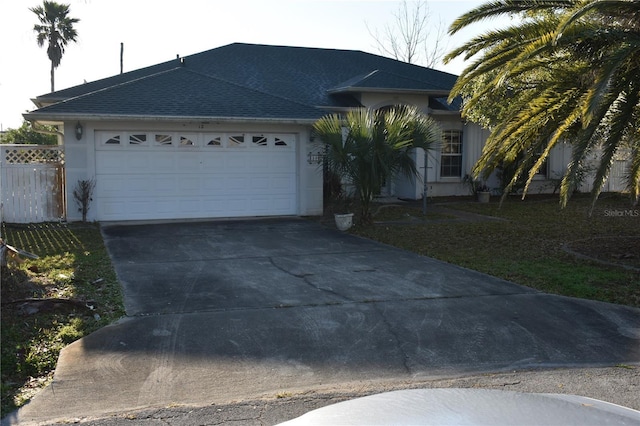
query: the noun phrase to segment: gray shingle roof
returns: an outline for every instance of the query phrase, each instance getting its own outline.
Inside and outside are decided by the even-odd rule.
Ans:
[[[39,109],[38,113],[73,114],[79,113],[98,116],[182,117],[217,118],[233,117],[240,118],[291,119],[317,119],[321,113],[318,109],[283,98],[260,92],[193,71],[180,66],[169,70],[80,96]]]
[[[324,114],[328,108],[357,106],[358,102],[348,93],[360,90],[410,90],[441,95],[451,89],[457,77],[450,74],[359,51],[259,45],[236,43],[185,57],[182,62],[178,59],[40,96],[38,100],[58,103],[33,111],[37,116],[84,115],[166,117],[297,119],[313,120]]]
[[[364,76],[358,76],[333,88],[328,89],[330,93],[359,91],[363,89],[373,89],[381,91],[404,91],[427,92],[449,92],[450,88],[445,88],[435,85],[431,82],[417,80],[385,71],[376,70]]]

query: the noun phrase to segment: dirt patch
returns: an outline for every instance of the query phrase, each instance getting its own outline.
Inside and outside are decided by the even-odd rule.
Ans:
[[[619,237],[598,237],[575,241],[566,245],[567,251],[586,257],[600,261],[628,267],[640,270],[640,237],[617,236]]]

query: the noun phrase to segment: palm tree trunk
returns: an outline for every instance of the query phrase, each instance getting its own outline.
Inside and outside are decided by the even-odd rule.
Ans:
[[[55,69],[53,61],[51,61],[50,77],[51,87],[51,92],[54,92],[54,71]]]

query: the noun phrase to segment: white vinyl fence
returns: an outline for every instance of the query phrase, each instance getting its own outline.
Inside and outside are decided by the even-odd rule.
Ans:
[[[65,218],[64,173],[64,150],[61,146],[13,145],[0,145],[0,220],[9,223],[29,223],[55,221]]]

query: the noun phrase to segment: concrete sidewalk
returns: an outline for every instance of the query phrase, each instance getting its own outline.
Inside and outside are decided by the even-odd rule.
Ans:
[[[269,220],[104,226],[105,240],[125,292],[126,318],[70,345],[62,352],[52,384],[5,422],[24,424],[104,415],[149,407],[222,404],[271,396],[282,392],[321,391],[355,383],[365,384],[375,381],[419,381],[484,372],[565,366],[597,366],[640,363],[640,309],[544,294],[499,279],[332,230],[302,219]]]

